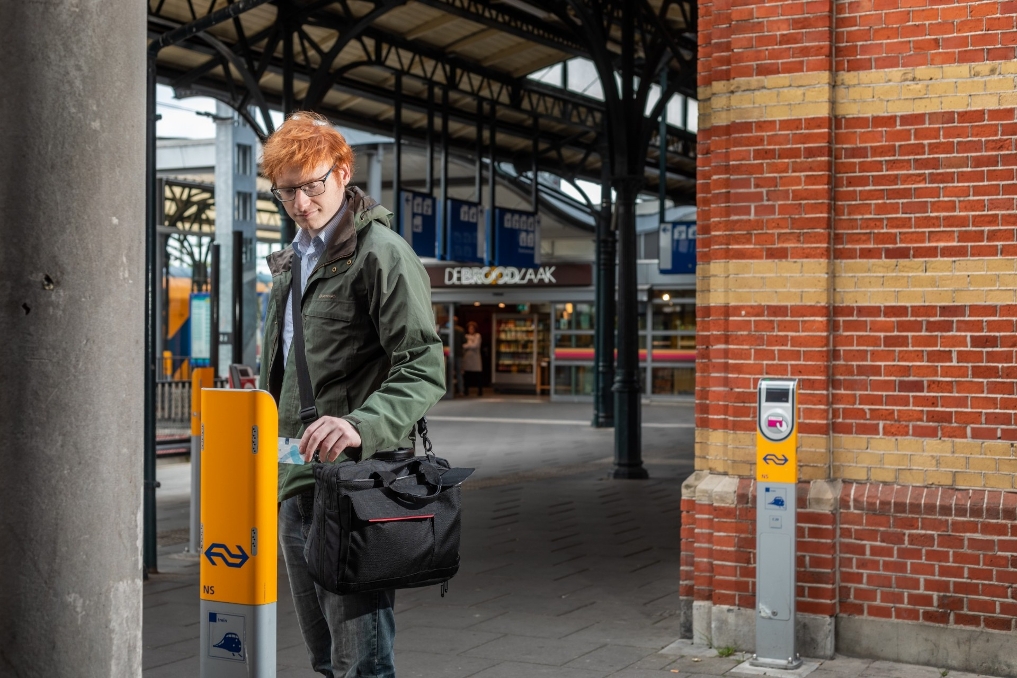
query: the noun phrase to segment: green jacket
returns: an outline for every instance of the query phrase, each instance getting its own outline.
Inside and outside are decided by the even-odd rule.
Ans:
[[[378,451],[413,446],[409,434],[416,421],[445,394],[443,346],[435,330],[428,277],[420,261],[406,241],[390,229],[391,213],[357,188],[347,188],[348,208],[309,279],[301,301],[308,370],[319,416],[341,416],[353,424],[363,440],[362,456],[366,458]],[[279,405],[279,436],[300,437],[304,429],[299,417],[299,396],[292,342],[284,369],[281,338],[286,301],[290,293],[292,245],[267,257],[273,282],[266,318],[259,387],[270,392]],[[314,487],[311,465],[279,464],[279,501]],[[345,453],[336,461],[348,459]]]

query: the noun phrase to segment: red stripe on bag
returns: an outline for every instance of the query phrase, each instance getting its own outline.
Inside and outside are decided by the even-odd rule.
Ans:
[[[427,515],[420,515],[386,518],[377,518],[368,520],[369,523],[388,522],[426,519],[430,519],[434,518],[434,514],[429,514]]]

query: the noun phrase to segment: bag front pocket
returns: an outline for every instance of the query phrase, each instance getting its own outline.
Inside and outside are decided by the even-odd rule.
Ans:
[[[378,488],[356,493],[343,502],[343,510],[348,509],[349,526],[344,535],[347,547],[341,562],[340,587],[344,582],[353,585],[386,580],[404,580],[432,569],[435,548],[434,513],[426,506],[419,508],[404,508]]]

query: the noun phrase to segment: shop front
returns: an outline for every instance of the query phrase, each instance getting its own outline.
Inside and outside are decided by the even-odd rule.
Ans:
[[[591,401],[595,378],[594,351],[595,310],[592,263],[553,264],[528,268],[467,266],[428,262],[436,326],[444,342],[448,359],[447,381],[451,396],[456,378],[456,357],[452,347],[456,324],[465,331],[470,323],[476,323],[476,331],[482,335],[482,384],[494,392],[550,395],[552,400]],[[695,390],[695,290],[640,286],[639,356],[644,397],[656,400],[691,396]]]

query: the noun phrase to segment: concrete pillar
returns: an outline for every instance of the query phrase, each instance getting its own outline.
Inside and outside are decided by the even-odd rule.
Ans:
[[[19,0],[0,0],[0,238],[0,347],[0,545],[0,671],[1,675],[109,677],[141,676],[142,582],[142,453],[144,297],[146,8],[133,0],[86,0],[74,3],[26,3]]]

